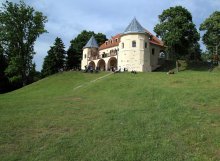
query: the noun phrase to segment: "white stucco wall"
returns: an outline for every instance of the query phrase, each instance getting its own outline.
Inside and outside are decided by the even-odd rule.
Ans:
[[[122,69],[127,68],[129,72],[133,70],[141,72],[148,71],[150,72],[154,70],[159,67],[158,62],[159,54],[162,47],[150,43],[148,34],[125,34],[127,35],[122,35],[119,45],[120,46],[117,46],[101,50],[96,54],[99,54],[99,58],[92,61],[95,63],[95,67],[97,67],[99,61],[102,59],[105,61],[105,65],[106,69],[107,70],[109,66],[109,60],[111,57],[115,57],[117,59],[118,63],[118,68]],[[91,61],[88,60],[89,53],[91,53],[91,49],[87,48],[83,49],[83,54],[81,64],[81,68],[85,70],[85,66],[88,66]],[[110,58],[110,50],[118,50],[118,54],[115,56],[111,56]],[[136,47],[132,47],[132,41],[136,41]],[[106,53],[108,57],[102,58],[102,53]],[[152,50],[154,47],[154,54],[152,54]],[[124,44],[124,49],[122,46],[123,42]],[[145,47],[145,43],[147,43],[147,47]],[[86,59],[85,57],[86,54]]]
[[[121,37],[121,41],[119,45],[118,64],[121,68],[127,68],[130,72],[131,70],[142,71],[140,72],[145,71],[144,66],[147,62],[146,61],[146,56],[149,52],[149,39],[147,34],[127,34],[129,35],[124,35]],[[132,41],[136,41],[136,47],[132,47]],[[147,43],[147,48],[145,48],[145,43]],[[124,43],[124,48],[123,48],[122,44]]]
[[[83,51],[81,63],[81,69],[85,70],[85,66],[88,66],[88,58],[89,48],[84,48]]]

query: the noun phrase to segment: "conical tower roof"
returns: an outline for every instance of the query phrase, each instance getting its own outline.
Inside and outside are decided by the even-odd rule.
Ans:
[[[134,18],[125,30],[124,33],[124,34],[133,33],[146,33],[146,31],[140,24],[136,19],[137,18]]]
[[[84,47],[85,48],[98,48],[98,45],[96,39],[95,40],[94,36],[92,36]]]

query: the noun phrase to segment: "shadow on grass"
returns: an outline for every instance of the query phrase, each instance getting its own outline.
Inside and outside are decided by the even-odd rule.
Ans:
[[[207,62],[200,61],[194,62],[196,61],[191,61],[187,62],[187,65],[186,70],[199,71],[210,71],[210,69],[211,65]]]
[[[164,64],[162,65],[158,68],[154,71],[156,72],[168,72],[170,70],[175,70],[175,61],[170,60],[166,60],[162,63]]]
[[[179,63],[179,71],[184,71],[188,70],[197,71],[210,71],[210,64],[208,62],[198,61],[190,61],[180,60],[178,61]],[[162,66],[155,70],[155,72],[161,72],[176,71],[176,62],[171,60],[166,60],[163,64]]]

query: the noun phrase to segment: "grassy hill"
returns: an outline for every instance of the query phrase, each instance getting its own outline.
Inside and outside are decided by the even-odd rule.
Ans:
[[[6,94],[0,96],[0,161],[21,160],[26,161],[31,160],[56,161],[75,160],[91,161],[118,160],[128,160],[132,161],[137,160],[143,161],[144,160],[172,161],[187,160],[203,161],[210,160],[220,160],[220,82],[220,73],[216,71],[212,72],[184,71],[177,74],[169,75],[161,72],[151,73],[139,73],[136,75],[129,73],[113,74],[93,82],[90,82],[109,73],[89,74],[73,72],[68,72],[52,76],[13,92]]]

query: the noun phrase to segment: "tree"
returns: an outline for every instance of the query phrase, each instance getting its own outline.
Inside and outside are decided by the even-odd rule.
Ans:
[[[4,51],[1,45],[0,46],[0,78],[3,78],[5,74],[4,72],[7,66],[6,55],[5,57]]]
[[[160,23],[155,26],[154,30],[157,35],[157,36],[161,37],[167,47],[167,52],[171,54],[176,61],[176,64],[178,64],[178,60],[179,58],[184,57],[188,54],[190,49],[191,51],[193,47],[197,45],[200,38],[199,34],[196,29],[195,25],[192,21],[192,16],[190,12],[186,9],[181,6],[175,6],[177,7],[172,7],[168,9],[163,11],[161,15],[159,15],[159,19]],[[178,70],[178,65],[177,66],[177,72]]]
[[[53,46],[52,46],[48,52],[48,55],[45,57],[43,65],[42,72],[43,77],[54,74],[60,71],[64,70],[65,66],[65,56],[66,52],[64,48],[66,48],[65,47],[61,39],[57,37]]]
[[[7,59],[4,53],[4,51],[1,45],[0,46],[0,93],[5,92],[7,90],[9,83],[4,71],[5,71],[5,70],[7,67]]]
[[[201,50],[199,42],[196,43],[195,42],[191,48],[189,48],[188,53],[190,54],[187,54],[187,58],[188,60],[201,61],[202,59],[202,50]]]
[[[67,52],[67,59],[66,66],[67,64],[67,69],[78,68],[80,66],[83,49],[83,48],[86,44],[92,35],[95,37],[99,45],[101,45],[103,43],[107,40],[106,35],[105,35],[101,33],[95,34],[93,31],[89,31],[83,30],[76,38],[70,41],[71,44]]]
[[[47,18],[40,12],[36,11],[32,7],[28,6],[21,0],[19,4],[6,1],[2,6],[0,13],[0,43],[1,43],[8,60],[8,65],[5,71],[6,75],[12,83],[19,82],[23,85],[27,85],[29,75],[31,70],[32,70],[33,66],[32,60],[35,53],[34,50],[34,44],[37,38],[42,34],[46,32],[44,28],[45,23],[47,22]]]
[[[65,55],[66,53],[64,44],[62,40],[60,40],[62,39],[57,37],[55,40],[54,46],[52,50],[55,57],[55,65],[54,67],[56,71],[59,71],[64,70],[65,66]]]
[[[52,51],[53,49],[52,47],[48,52],[48,54],[44,59],[42,70],[41,73],[43,78],[44,77],[45,77],[56,73],[55,68],[53,68],[55,65],[55,58]]]
[[[211,51],[205,50],[207,51],[202,52],[201,57],[204,62],[208,62],[211,61],[212,55],[213,54],[209,52]]]
[[[218,11],[216,11],[210,15],[200,26],[200,30],[205,32],[202,38],[203,41],[206,46],[206,48],[212,53],[216,53],[214,54],[218,55],[220,51],[220,12]]]
[[[35,82],[41,79],[41,72],[37,71],[36,70],[36,65],[37,64],[33,63],[32,68],[31,68],[28,80],[29,83]]]

